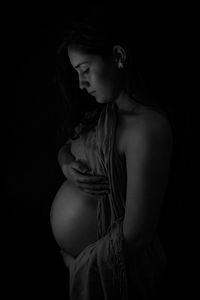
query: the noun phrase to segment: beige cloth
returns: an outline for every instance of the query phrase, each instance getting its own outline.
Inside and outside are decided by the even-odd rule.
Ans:
[[[109,195],[105,195],[98,203],[97,217],[98,223],[97,241],[87,247],[76,257],[74,262],[70,269],[70,280],[69,284],[70,300],[129,300],[129,290],[130,285],[135,300],[142,299],[149,299],[153,298],[155,286],[163,271],[165,266],[165,254],[157,234],[149,246],[133,257],[134,265],[134,276],[132,283],[128,282],[125,264],[124,243],[122,225],[125,212],[126,190],[126,183],[127,179],[125,158],[120,156],[117,151],[115,140],[116,134],[116,128],[118,121],[117,107],[115,103],[111,102],[103,106],[101,113],[96,126],[91,131],[80,136],[79,139],[73,141],[71,150],[76,157],[86,163],[91,170],[91,174],[104,175],[108,177],[111,191]]]

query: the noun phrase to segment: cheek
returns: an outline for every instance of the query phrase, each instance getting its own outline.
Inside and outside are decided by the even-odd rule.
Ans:
[[[101,88],[105,86],[105,82],[106,82],[104,78],[104,75],[101,73],[97,72],[93,74],[90,79],[91,85],[96,89],[103,89]]]
[[[112,77],[110,75],[107,70],[103,70],[105,71],[100,72],[97,74],[96,75],[96,79],[95,77],[96,83],[99,87],[99,88],[103,89],[107,91],[112,90],[114,86],[114,81]]]
[[[115,92],[116,86],[115,75],[112,68],[109,67],[104,65],[95,69],[90,79],[91,79],[91,84],[95,90],[99,91],[101,94],[110,98]]]

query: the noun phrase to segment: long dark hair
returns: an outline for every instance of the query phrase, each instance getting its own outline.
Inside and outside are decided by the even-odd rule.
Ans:
[[[70,65],[67,53],[67,47],[72,44],[84,53],[89,54],[98,55],[104,58],[111,56],[114,45],[121,45],[125,49],[127,56],[126,65],[125,65],[128,76],[127,79],[126,91],[135,101],[159,110],[167,115],[167,110],[163,102],[153,87],[151,75],[151,60],[152,46],[150,41],[148,45],[143,45],[137,40],[141,39],[142,32],[141,27],[141,22],[129,18],[125,15],[115,13],[115,15],[105,14],[100,11],[100,13],[96,13],[86,17],[82,17],[74,18],[63,33],[64,38],[58,50],[58,60],[61,64],[58,64],[58,84],[68,115],[67,135],[73,138],[78,135],[74,135],[73,129],[80,121],[83,125],[81,130],[88,130],[97,120],[102,108],[102,104],[94,103],[94,101],[90,101],[90,96],[84,92],[79,90],[77,83],[77,79]],[[80,110],[77,112],[77,103]],[[72,110],[76,107],[74,111]]]

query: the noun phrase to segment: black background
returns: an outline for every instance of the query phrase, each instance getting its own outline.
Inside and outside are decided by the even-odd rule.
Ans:
[[[2,210],[2,215],[4,222],[2,227],[5,240],[2,244],[3,254],[2,259],[5,266],[3,270],[7,299],[12,296],[18,296],[22,299],[40,298],[47,299],[67,299],[68,287],[68,272],[64,267],[56,244],[52,236],[49,220],[49,213],[53,198],[63,179],[61,172],[57,164],[57,157],[58,145],[56,140],[61,114],[63,108],[54,83],[56,60],[56,51],[61,39],[61,33],[66,20],[73,13],[87,12],[83,4],[70,2],[60,7],[56,2],[46,6],[32,5],[17,5],[5,8],[2,27],[3,31],[3,50],[2,61],[5,65],[3,86],[5,91],[4,98],[5,107],[2,111],[4,142],[2,146],[6,153],[2,157],[6,164],[6,200]],[[168,256],[168,269],[162,299],[175,296],[180,299],[187,294],[191,296],[194,290],[195,282],[192,275],[195,265],[193,261],[196,237],[194,229],[195,227],[193,215],[198,197],[197,188],[198,135],[196,62],[197,58],[197,23],[195,7],[172,6],[168,5],[160,7],[141,7],[135,12],[141,23],[145,20],[152,25],[154,55],[157,59],[155,65],[161,66],[161,74],[156,77],[159,84],[159,79],[164,83],[161,88],[158,84],[158,88],[173,106],[175,141],[176,148],[174,156],[175,163],[171,193],[163,226],[163,239]],[[114,14],[115,3],[111,6]]]

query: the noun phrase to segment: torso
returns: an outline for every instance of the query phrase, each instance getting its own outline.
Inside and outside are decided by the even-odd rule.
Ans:
[[[66,180],[58,191],[53,202],[51,212],[51,223],[54,236],[59,246],[64,250],[72,255],[76,256],[87,246],[97,240],[97,222],[96,217],[98,198],[84,193],[67,180]],[[149,110],[142,105],[137,104],[133,111],[129,110],[129,111],[118,112],[118,125],[116,131],[116,146],[120,156],[125,156],[126,131],[133,122],[136,124],[144,118],[150,118],[155,117],[155,114],[159,116],[158,113]]]

